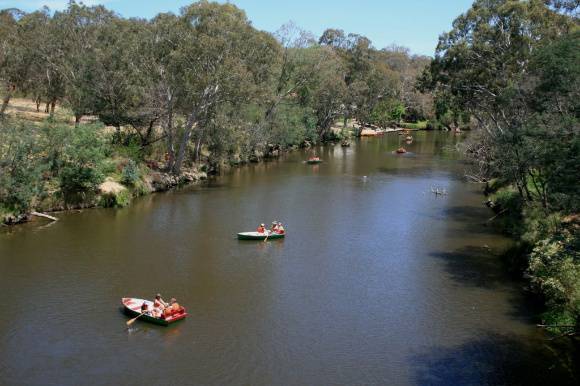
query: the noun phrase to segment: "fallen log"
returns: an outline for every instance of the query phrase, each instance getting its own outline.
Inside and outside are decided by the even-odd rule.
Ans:
[[[38,212],[31,212],[30,214],[34,216],[46,218],[52,221],[58,221],[58,218],[51,216],[50,215]]]

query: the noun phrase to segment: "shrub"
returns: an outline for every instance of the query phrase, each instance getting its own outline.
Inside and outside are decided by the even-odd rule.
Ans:
[[[115,207],[120,208],[128,206],[131,202],[132,196],[129,190],[125,189],[115,193],[111,193],[102,195],[100,199],[100,206],[105,207]]]
[[[550,324],[574,324],[580,316],[580,254],[579,249],[580,239],[578,235],[577,224],[572,224],[568,227],[564,226],[536,244],[530,255],[529,266],[527,271],[534,289],[543,295],[550,310],[544,317],[550,320]]]
[[[103,170],[104,164],[103,162],[108,153],[109,149],[107,148],[105,138],[98,134],[100,126],[94,125],[82,125],[75,128],[65,128],[68,132],[61,154],[61,168],[58,176],[61,190],[66,200],[70,197],[96,191],[97,186],[103,181],[104,177]]]
[[[122,183],[128,186],[135,186],[139,182],[141,177],[141,173],[136,163],[131,159],[130,159],[124,167],[122,171],[121,180]]]

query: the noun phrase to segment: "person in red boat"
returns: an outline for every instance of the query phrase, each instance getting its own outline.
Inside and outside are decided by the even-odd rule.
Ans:
[[[151,315],[151,310],[149,310],[149,307],[147,303],[145,302],[144,301],[141,307],[141,314],[150,315]]]
[[[172,298],[170,302],[170,307],[172,310],[173,314],[177,314],[182,312],[183,311],[183,307],[180,306],[177,302],[175,298]]]
[[[278,222],[276,227],[275,232],[279,234],[283,234],[285,233],[285,229],[282,224],[281,222]]]
[[[167,318],[172,316],[183,312],[183,307],[180,306],[177,302],[175,298],[172,298],[168,307],[164,309],[163,314],[164,317]]]
[[[160,297],[162,296],[158,293],[155,297],[154,303],[154,307],[162,310],[166,308],[169,305]]]
[[[265,226],[266,225],[262,223],[257,229],[258,234],[259,233],[263,233],[262,234],[266,232]]]

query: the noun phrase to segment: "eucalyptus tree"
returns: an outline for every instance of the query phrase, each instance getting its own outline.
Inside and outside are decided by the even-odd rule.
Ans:
[[[27,79],[29,66],[26,48],[22,44],[21,37],[25,32],[19,24],[19,19],[26,14],[17,9],[0,10],[0,79],[4,84],[4,94],[0,111],[0,117],[3,117],[6,109],[13,94],[17,87],[21,86]]]
[[[55,49],[52,65],[57,69],[63,81],[65,90],[64,100],[75,116],[75,122],[77,126],[82,116],[94,112],[96,103],[95,76],[99,71],[98,52],[103,49],[105,43],[102,39],[115,18],[114,13],[101,6],[89,6],[71,1],[66,10],[55,12],[53,18],[53,34],[52,38],[59,42]]]
[[[539,165],[534,161],[538,143],[531,138],[538,138],[528,130],[534,114],[527,104],[530,75],[530,63],[536,51],[568,34],[576,22],[571,18],[556,12],[541,1],[535,0],[524,2],[505,0],[477,0],[469,10],[454,21],[452,30],[440,37],[435,58],[421,80],[422,86],[448,98],[446,103],[468,113],[477,119],[478,124],[483,130],[483,136],[480,142],[471,147],[479,149],[476,153],[489,166],[480,169],[492,175],[474,176],[481,181],[492,177],[500,177],[516,186],[524,200],[534,200],[534,194],[528,183],[530,176],[537,172]]]
[[[161,113],[162,123],[166,138],[168,159],[167,168],[174,173],[179,173],[188,153],[191,139],[195,139],[193,158],[198,157],[202,145],[207,139],[207,132],[220,108],[228,104],[235,105],[251,99],[258,91],[255,81],[260,79],[264,65],[260,63],[259,45],[256,41],[260,34],[252,28],[243,11],[230,4],[220,4],[201,1],[182,8],[180,15],[162,14],[156,17],[142,40],[142,47],[150,56],[149,72],[152,80],[148,85],[150,108]]]

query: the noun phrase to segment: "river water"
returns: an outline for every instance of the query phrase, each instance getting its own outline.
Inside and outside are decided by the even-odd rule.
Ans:
[[[315,166],[302,163],[313,150],[293,152],[276,161],[240,168],[205,185],[144,197],[128,208],[95,210],[59,214],[60,221],[48,226],[28,225],[0,232],[0,291],[3,307],[0,316],[0,385],[419,385],[574,384],[573,370],[562,359],[575,354],[559,340],[549,341],[535,326],[534,312],[519,283],[509,278],[498,256],[511,244],[486,222],[492,215],[482,204],[481,187],[463,182],[464,165],[454,157],[453,146],[462,139],[449,133],[419,132],[404,156],[393,154],[401,139],[393,134],[354,142],[352,148],[328,147],[316,149],[325,163]],[[121,296],[151,298],[160,291],[166,299],[175,296],[191,315],[186,320],[165,328],[137,321],[129,330],[124,323],[129,319],[119,311]],[[265,242],[237,241],[235,234],[275,220],[285,222],[287,239]],[[432,195],[431,187],[447,190],[447,196]]]

